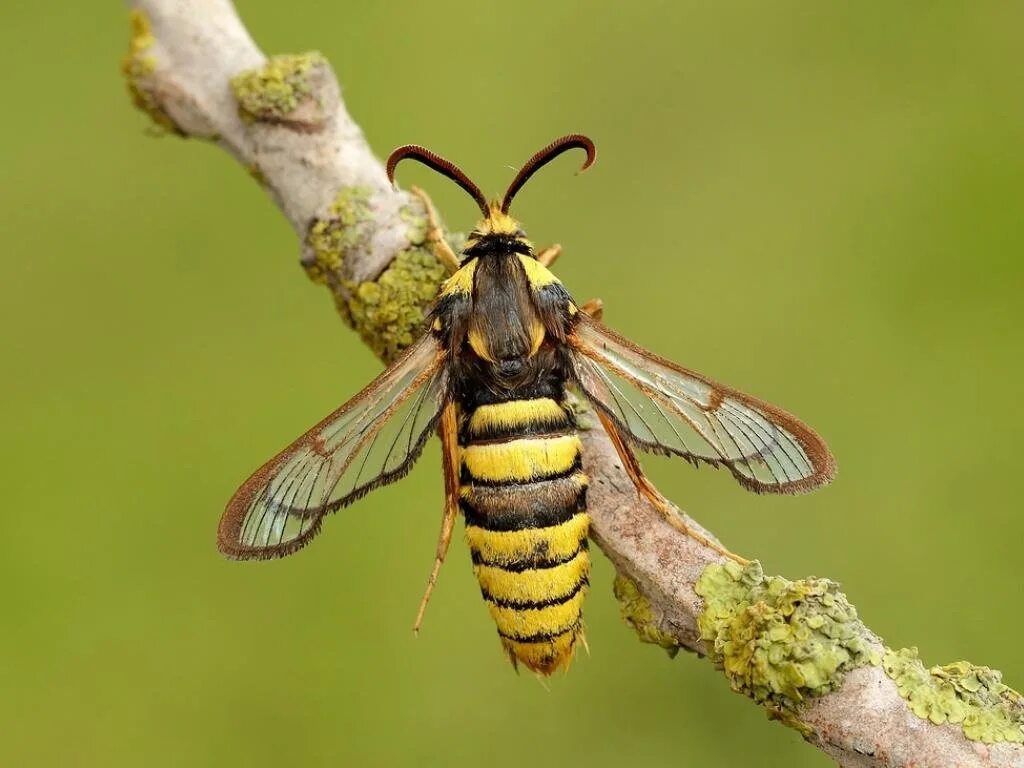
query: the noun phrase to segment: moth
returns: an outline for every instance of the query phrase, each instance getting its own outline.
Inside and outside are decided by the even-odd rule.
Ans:
[[[526,161],[500,201],[490,201],[456,165],[418,145],[396,148],[386,164],[390,181],[400,160],[416,160],[458,184],[477,203],[482,216],[458,257],[444,241],[429,199],[430,242],[449,271],[427,316],[423,334],[388,368],[359,393],[259,468],[231,497],[219,525],[218,548],[231,559],[264,559],[290,555],[317,536],[327,515],[408,474],[432,434],[440,435],[444,481],[444,513],[434,563],[416,620],[418,629],[461,510],[475,575],[509,660],[545,676],[569,664],[583,637],[582,607],[589,576],[587,493],[588,482],[576,419],[566,397],[573,391],[593,408],[636,487],[676,528],[733,558],[741,559],[687,527],[642,472],[634,450],[650,451],[727,469],[744,488],[755,492],[800,493],[828,483],[836,472],[833,457],[820,436],[789,413],[644,350],[600,323],[600,302],[577,304],[549,268],[560,249],[536,250],[509,210],[515,195],[539,168],[571,149],[587,152],[581,171],[593,165],[597,152],[591,139],[575,134],[561,137]]]

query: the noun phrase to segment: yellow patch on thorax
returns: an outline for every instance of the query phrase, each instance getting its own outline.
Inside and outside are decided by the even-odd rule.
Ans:
[[[579,513],[562,523],[544,528],[532,528],[510,531],[492,531],[467,524],[465,535],[470,547],[484,562],[503,565],[534,562],[539,558],[548,561],[566,559],[575,553],[589,533],[589,516],[584,513]]]
[[[484,434],[489,431],[501,431],[516,427],[530,427],[536,425],[569,425],[569,420],[563,408],[552,398],[538,398],[527,400],[516,400],[500,403],[482,405],[476,408],[469,420],[469,434],[474,435]]]
[[[536,290],[544,286],[561,282],[554,274],[534,258],[521,254],[517,255],[525,271],[526,276],[531,287]]]
[[[570,434],[551,438],[523,438],[511,440],[507,442],[469,445],[463,451],[462,461],[471,476],[477,480],[494,482],[507,481],[525,481],[553,476],[566,472],[576,463],[582,448],[578,435]]]
[[[543,323],[538,316],[534,315],[532,320],[530,329],[531,341],[531,348],[529,354],[530,358],[536,355],[542,344],[546,335],[546,329]]]
[[[474,258],[465,264],[443,283],[440,293],[441,296],[446,296],[460,294],[472,295],[474,281],[474,277],[478,260]]]
[[[470,346],[474,353],[482,359],[492,363],[497,362],[492,355],[486,338],[475,325],[471,325],[467,333],[467,339]]]

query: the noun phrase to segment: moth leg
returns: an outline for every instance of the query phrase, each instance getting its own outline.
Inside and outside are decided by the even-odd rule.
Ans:
[[[425,238],[435,256],[445,267],[452,274],[460,268],[460,260],[445,240],[443,234],[436,211],[430,198],[424,191],[414,185],[410,190],[412,194],[419,198],[425,206],[428,222],[428,226]]]
[[[578,638],[588,656],[592,655],[591,654],[588,642],[587,643],[585,631],[581,629],[578,634]]]
[[[535,258],[544,267],[550,267],[562,252],[562,247],[558,244],[554,244],[538,252]]]
[[[669,524],[678,531],[724,556],[742,565],[748,565],[750,561],[728,550],[701,533],[688,526],[684,520],[644,475],[636,458],[626,444],[614,423],[599,409],[594,408],[597,414],[617,451],[624,468],[637,489],[638,493],[648,500]]]
[[[428,603],[449,547],[459,508],[459,468],[457,434],[458,423],[457,410],[455,403],[448,403],[443,409],[439,426],[439,435],[441,440],[445,498],[443,518],[438,540],[434,563],[422,598],[417,613],[413,629],[414,633],[418,633]]]
[[[583,304],[580,308],[587,315],[596,320],[602,320],[604,308],[602,299],[594,298]]]

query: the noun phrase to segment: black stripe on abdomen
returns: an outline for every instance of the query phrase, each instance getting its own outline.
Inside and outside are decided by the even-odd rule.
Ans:
[[[511,531],[532,528],[546,528],[563,523],[577,513],[585,510],[585,492],[588,479],[576,465],[568,475],[552,479],[520,484],[488,485],[475,485],[471,480],[462,486],[460,503],[467,525],[477,526],[491,531]]]

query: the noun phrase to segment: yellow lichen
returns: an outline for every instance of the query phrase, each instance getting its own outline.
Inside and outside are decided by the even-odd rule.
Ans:
[[[730,562],[706,567],[694,589],[706,602],[697,623],[713,661],[724,670],[732,688],[767,706],[773,715],[798,728],[802,725],[795,719],[795,707],[807,697],[821,695],[837,688],[850,668],[881,662],[876,641],[860,621],[855,610],[835,583],[824,579],[787,580],[780,577],[765,577],[757,561],[745,567]]]
[[[343,267],[345,259],[355,248],[368,248],[373,226],[370,198],[371,189],[352,186],[341,191],[323,216],[311,224],[305,241],[313,259],[304,265],[310,279],[331,289],[339,312],[381,359],[388,363],[423,332],[425,312],[433,300],[447,272],[425,244],[426,218],[421,206],[415,203],[399,213],[408,226],[407,237],[411,246],[400,252],[375,280],[357,282],[347,278]]]
[[[152,76],[156,68],[156,62],[150,51],[155,42],[148,17],[141,9],[131,9],[129,16],[131,32],[128,51],[122,59],[121,67],[133,104],[151,118],[159,131],[185,136],[185,134],[160,105],[153,90]]]
[[[320,52],[309,52],[302,54],[273,56],[260,68],[242,72],[232,77],[230,84],[238,105],[239,115],[247,122],[287,123],[293,121],[306,124],[314,124],[323,121],[323,115],[315,98],[310,80],[311,73],[316,66],[327,64]],[[295,114],[300,107],[308,107],[311,111],[299,119]]]
[[[918,716],[937,724],[950,723],[960,724],[967,739],[988,743],[1001,742],[1024,743],[1024,697],[1003,683],[999,671],[962,661],[926,669],[919,659],[917,648],[905,648],[898,650],[887,650],[883,659],[883,667],[887,675],[896,682],[900,695],[907,700],[909,708]]]
[[[667,650],[670,657],[674,657],[678,652],[680,646],[674,637],[662,630],[654,618],[650,603],[639,590],[635,582],[619,573],[614,582],[614,593],[619,603],[622,617],[637,633],[641,641],[657,645]]]
[[[348,303],[348,309],[353,325],[363,339],[378,356],[386,362],[391,362],[424,331],[425,312],[436,295],[440,283],[446,275],[445,269],[429,250],[419,247],[414,247],[399,253],[384,272],[375,280],[359,284]]]
[[[308,231],[306,241],[314,256],[314,261],[306,266],[310,279],[320,284],[327,284],[328,275],[340,272],[344,256],[353,248],[368,241],[373,224],[370,213],[369,199],[372,191],[368,188],[356,186],[342,189],[328,208],[325,216],[314,220]]]

